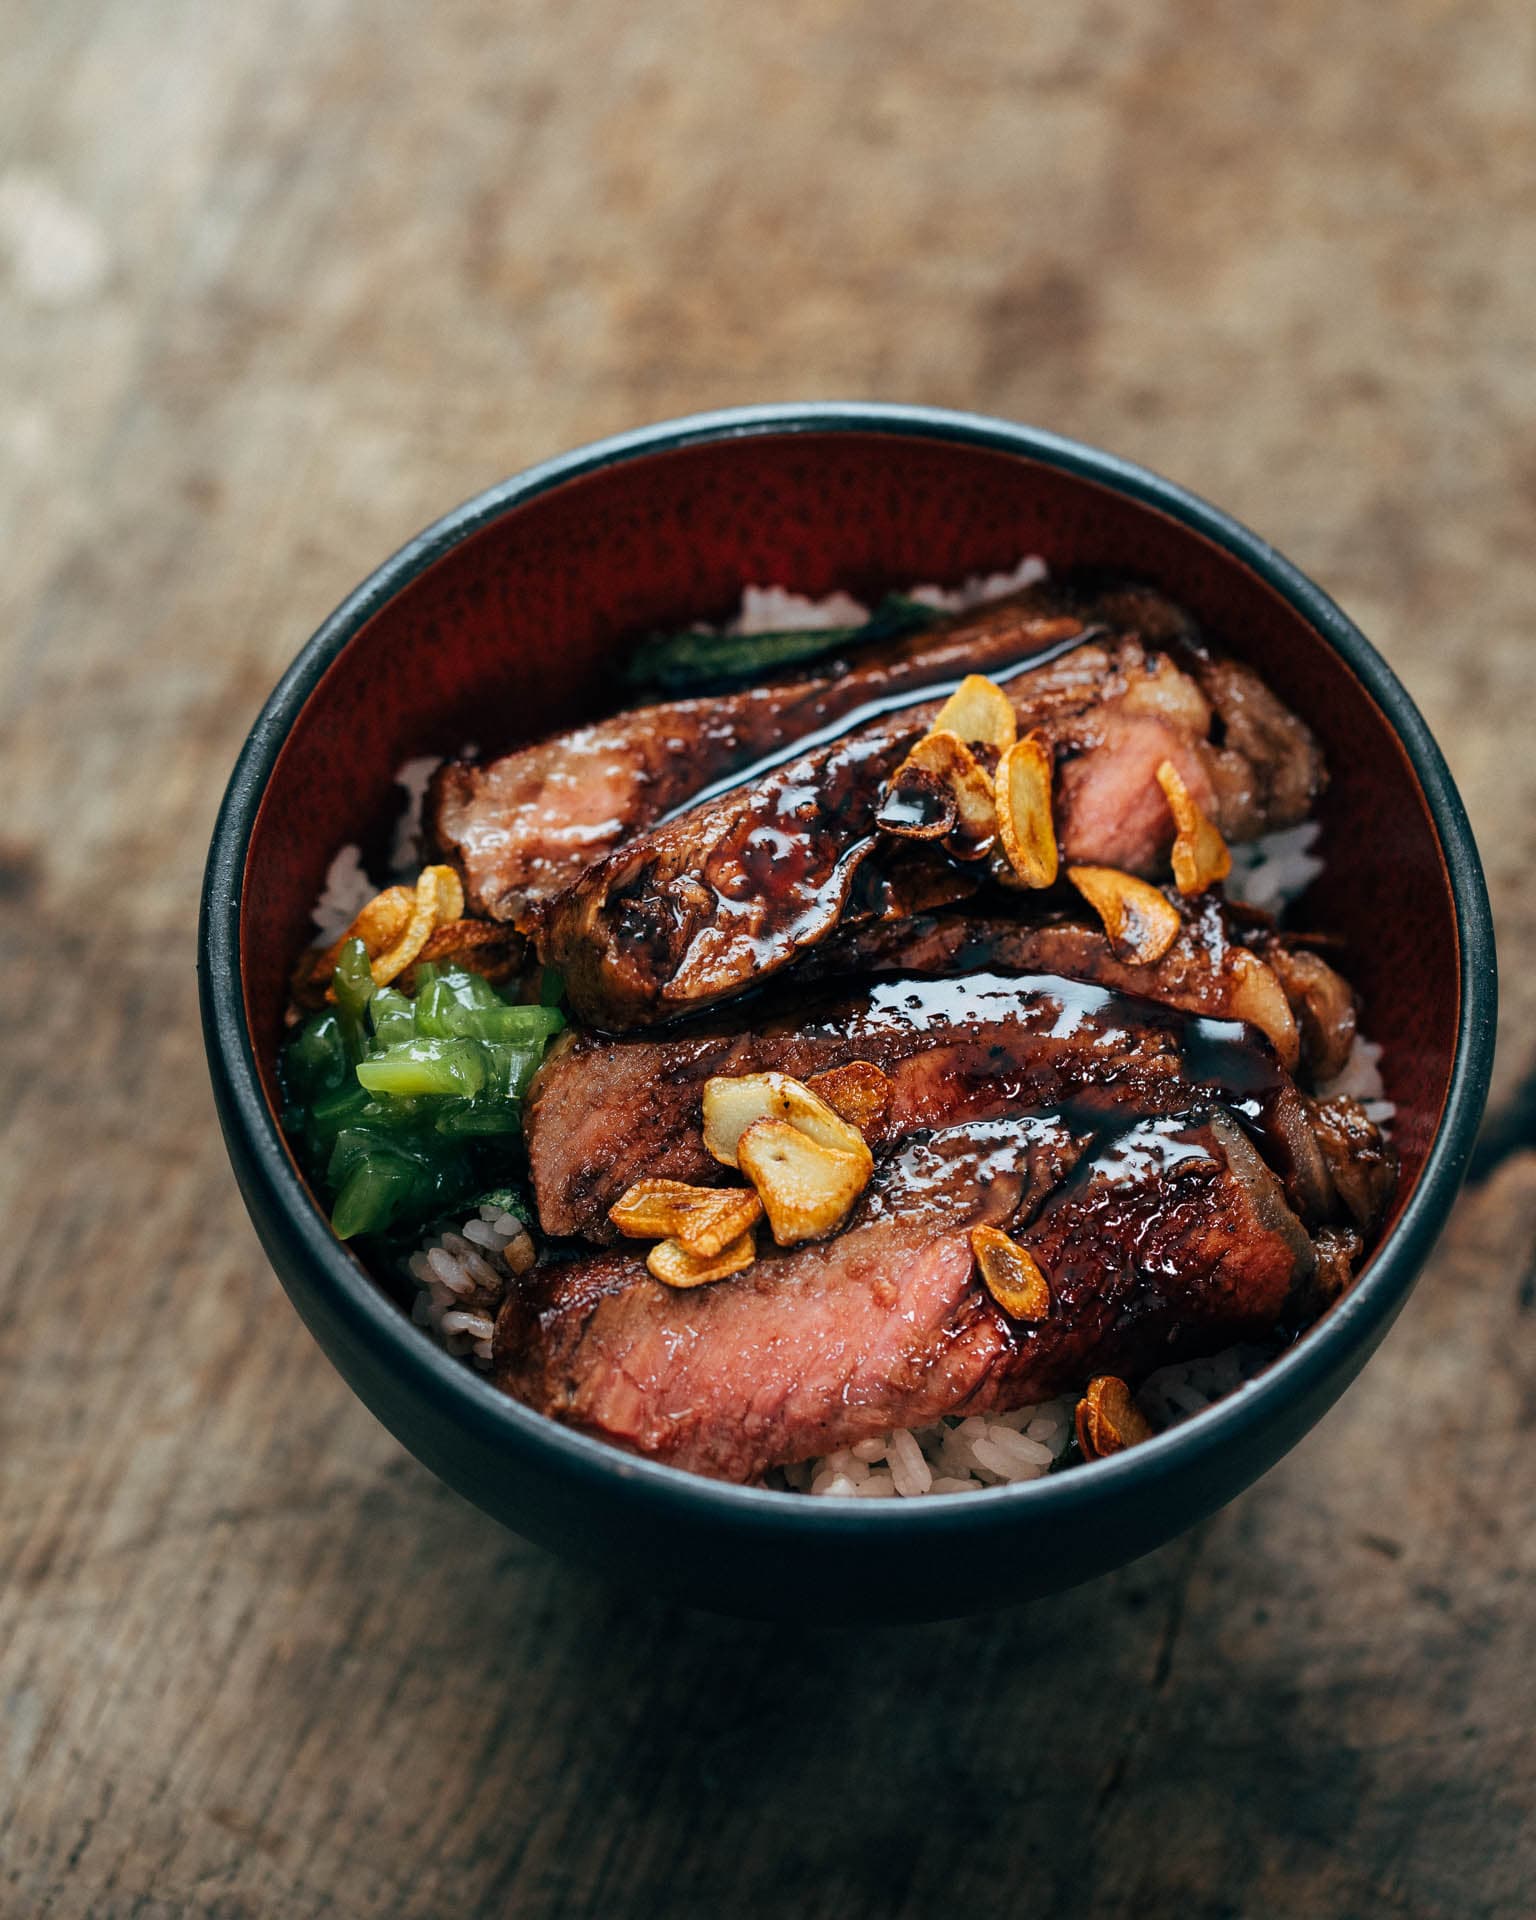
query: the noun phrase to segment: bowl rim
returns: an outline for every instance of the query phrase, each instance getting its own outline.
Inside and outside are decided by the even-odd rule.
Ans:
[[[1328,595],[1259,535],[1202,497],[1118,455],[1033,427],[969,412],[888,403],[828,401],[735,407],[679,417],[588,443],[485,489],[434,521],[369,574],[308,639],[261,709],[233,769],[213,830],[202,892],[198,942],[199,1001],[209,1068],[222,1123],[293,1257],[304,1263],[351,1336],[406,1396],[429,1396],[483,1444],[529,1455],[558,1455],[570,1477],[585,1484],[625,1480],[670,1507],[771,1531],[854,1531],[897,1525],[943,1534],[989,1515],[1041,1522],[1086,1500],[1147,1493],[1239,1443],[1323,1386],[1356,1349],[1366,1353],[1407,1296],[1449,1212],[1467,1167],[1491,1075],[1497,1002],[1493,924],[1483,870],[1463,804],[1440,749],[1411,698],[1378,652]],[[1339,654],[1377,704],[1408,756],[1435,828],[1451,889],[1457,933],[1460,1013],[1447,1095],[1416,1188],[1355,1287],[1326,1317],[1252,1381],[1203,1413],[1081,1474],[1073,1473],[922,1500],[830,1500],[719,1481],[635,1456],[528,1409],[442,1349],[407,1317],[331,1230],[295,1170],[263,1089],[247,1024],[239,958],[241,900],[249,842],[268,779],[295,720],[330,665],[386,604],[436,562],[491,523],[540,495],[595,471],[708,443],[809,433],[843,433],[937,440],[1020,457],[1108,488],[1173,519],[1240,561],[1289,604]]]

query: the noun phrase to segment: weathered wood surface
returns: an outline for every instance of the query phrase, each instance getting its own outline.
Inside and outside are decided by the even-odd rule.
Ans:
[[[1444,741],[1489,856],[1507,968],[1501,1100],[1531,1066],[1536,555],[1536,15],[1520,0],[1237,8],[1174,0],[1085,6],[565,4],[12,0],[0,7],[0,899],[5,928],[0,1077],[0,1911],[9,1916],[827,1915],[1528,1916],[1536,1899],[1535,1151],[1518,1116],[1378,1362],[1312,1440],[1232,1510],[1118,1578],[1009,1618],[873,1634],[735,1626],[606,1590],[500,1533],[401,1454],[335,1380],[286,1306],[247,1228],[214,1131],[194,1021],[191,943],[200,861],[219,790],[253,710],[301,639],[367,566],[451,501],[542,454],[662,414],[744,399],[856,394],[980,406],[1115,445],[1234,507],[1334,589],[1397,664]]]

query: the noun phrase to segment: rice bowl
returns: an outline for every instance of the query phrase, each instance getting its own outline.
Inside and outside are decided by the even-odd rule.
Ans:
[[[885,410],[826,410],[708,422],[598,450],[519,482],[458,516],[388,570],[320,636],[258,730],[230,792],[211,870],[203,977],[216,1084],[243,1185],[275,1260],[325,1343],[372,1405],[467,1493],[525,1530],[596,1558],[641,1549],[630,1518],[678,1550],[692,1514],[717,1542],[712,1575],[691,1549],[684,1554],[693,1593],[739,1610],[792,1610],[812,1561],[829,1575],[856,1536],[868,1573],[927,1511],[952,1540],[943,1581],[921,1579],[908,1551],[888,1560],[889,1605],[902,1611],[950,1611],[1070,1579],[1144,1547],[1189,1513],[1197,1481],[1220,1499],[1282,1445],[1280,1411],[1316,1418],[1316,1389],[1340,1390],[1346,1354],[1357,1365],[1405,1287],[1461,1163],[1467,1107],[1481,1098],[1488,973],[1454,800],[1402,693],[1320,597],[1210,509],[1100,457],[1003,426]],[[687,496],[694,504],[693,552],[725,550],[725,524],[697,506],[706,475],[747,476],[797,500],[813,482],[801,454],[816,445],[815,487],[862,486],[875,517],[836,523],[840,557],[811,569],[729,559],[736,578],[869,579],[857,541],[885,537],[880,501],[942,469],[951,502],[985,469],[987,510],[1015,516],[1014,544],[1083,548],[1070,516],[1090,500],[1097,530],[1120,549],[1198,556],[1188,528],[1259,571],[1275,601],[1254,593],[1225,556],[1197,591],[1243,621],[1254,647],[1271,666],[1295,649],[1326,691],[1308,703],[1333,742],[1339,807],[1400,791],[1394,902],[1382,896],[1349,843],[1330,844],[1326,889],[1332,914],[1388,932],[1411,910],[1424,980],[1456,982],[1453,1029],[1406,1019],[1397,978],[1376,964],[1383,947],[1364,948],[1373,1030],[1385,1039],[1406,1183],[1383,1245],[1346,1306],[1248,1387],[1206,1416],[1085,1474],[1053,1474],[1008,1496],[823,1501],[708,1483],[614,1456],[527,1414],[422,1340],[323,1233],[304,1191],[257,1140],[275,1138],[259,1075],[271,1073],[275,971],[269,956],[291,948],[338,845],[364,836],[364,794],[381,794],[403,758],[452,748],[480,731],[473,703],[442,692],[434,711],[378,736],[371,772],[354,753],[346,775],[360,801],[333,807],[314,723],[340,701],[377,644],[422,629],[416,610],[489,565],[510,580],[526,537],[557,562],[579,492],[582,515],[642,484],[651,519]],[[1433,856],[1396,767],[1409,765],[1428,796],[1427,816],[1452,852],[1462,960],[1444,943]],[[975,571],[984,519],[967,505],[975,566],[956,545],[901,567],[894,577],[958,578]],[[485,680],[473,617],[460,621],[451,671],[466,686]],[[253,1050],[225,988],[231,933],[239,926]],[[338,831],[323,851],[294,824],[298,780]],[[534,1494],[533,1462],[549,1484],[582,1488],[561,1519]],[[655,606],[687,607],[688,596],[661,581],[667,550],[652,546]],[[1329,652],[1365,682],[1385,723],[1351,694]],[[1411,758],[1396,762],[1372,743],[1390,727]],[[970,1549],[985,1540],[1006,1553],[985,1572]],[[495,1436],[496,1468],[470,1444],[473,1431]],[[751,1599],[739,1583],[749,1562],[762,1568]],[[578,652],[559,667],[568,682],[588,668]],[[273,863],[277,846],[305,849],[302,862]],[[1156,1483],[1162,1490],[1149,1507],[1125,1496]],[[256,938],[279,908],[289,931]],[[1034,502],[1053,516],[1047,541]],[[1091,1539],[1076,1523],[1096,1513]]]

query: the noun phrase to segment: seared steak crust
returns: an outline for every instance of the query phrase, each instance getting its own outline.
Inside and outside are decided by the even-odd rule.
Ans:
[[[1324,1217],[1334,1195],[1300,1097],[1263,1037],[1234,1022],[1195,1018],[1158,1002],[1055,976],[982,971],[951,978],[890,977],[853,989],[830,989],[743,1031],[713,1023],[691,1032],[613,1040],[581,1034],[550,1056],[534,1082],[525,1116],[529,1157],[542,1228],[547,1234],[609,1240],[607,1210],[634,1181],[650,1176],[714,1185],[725,1176],[703,1147],[700,1120],[703,1086],[708,1077],[779,1069],[801,1079],[853,1060],[871,1061],[891,1078],[893,1098],[873,1138],[884,1145],[921,1129],[1076,1102],[1083,1107],[1152,1113],[1184,1110],[1201,1095],[1239,1105],[1262,1134],[1304,1213]]]
[[[981,967],[1020,973],[1054,973],[1145,996],[1184,1010],[1224,1018],[1252,1018],[1255,993],[1251,961],[1260,959],[1273,974],[1296,1026],[1296,1057],[1312,1083],[1327,1082],[1343,1071],[1357,1029],[1354,990],[1318,953],[1293,945],[1269,926],[1248,926],[1229,913],[1214,893],[1179,902],[1182,930],[1166,953],[1151,964],[1133,964],[1117,959],[1099,927],[1056,907],[1035,918],[971,911],[913,913],[908,920],[871,920],[839,932],[798,963],[799,980],[889,972],[948,975]]]
[[[795,960],[862,908],[854,887],[861,868],[888,860],[892,842],[878,830],[877,814],[890,777],[934,718],[939,702],[906,708],[809,750],[618,845],[549,905],[541,939],[543,955],[562,969],[571,1002],[582,1019],[610,1030],[655,1023],[727,998]],[[1174,828],[1155,775],[1161,761],[1172,760],[1197,803],[1235,840],[1299,818],[1322,776],[1315,749],[1299,721],[1288,732],[1245,729],[1253,753],[1283,753],[1294,765],[1285,777],[1211,737],[1215,707],[1195,676],[1133,637],[1084,643],[1062,658],[1006,681],[1021,731],[1039,730],[1056,754],[1056,830],[1064,859],[1154,874],[1164,866]],[[1220,685],[1229,704],[1252,677],[1224,662]]]
[[[497,1379],[531,1406],[605,1439],[680,1467],[744,1482],[770,1468],[950,1413],[1005,1409],[1051,1396],[1102,1370],[1139,1372],[1168,1359],[1221,1346],[1272,1326],[1315,1270],[1314,1250],[1268,1169],[1228,1118],[1202,1111],[1135,1123],[1088,1148],[1060,1117],[952,1127],[914,1140],[887,1159],[851,1223],[832,1241],[768,1254],[732,1282],[679,1294],[652,1280],[637,1252],[599,1253],[537,1269],[503,1306],[495,1339]],[[1013,1227],[1035,1256],[1051,1287],[1051,1314],[1038,1326],[1011,1323],[976,1281],[967,1230],[981,1222]]]
[[[781,746],[857,714],[859,709],[971,673],[993,671],[1087,633],[1087,620],[1059,590],[1039,586],[891,643],[875,644],[803,672],[737,690],[635,708],[533,744],[483,764],[451,761],[437,775],[428,807],[436,841],[463,869],[467,898],[474,910],[527,928],[540,904],[575,881],[588,865],[702,790]]]

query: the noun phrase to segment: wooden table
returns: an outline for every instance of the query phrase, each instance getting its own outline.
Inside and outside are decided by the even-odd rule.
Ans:
[[[881,0],[774,5],[247,0],[9,0],[0,9],[0,910],[4,916],[0,1285],[0,1911],[9,1916],[872,1916],[1508,1916],[1536,1905],[1536,1389],[1532,1060],[1536,607],[1536,28],[1525,0],[1298,0],[1281,10],[1122,0],[1055,8]],[[284,1301],[247,1227],[214,1127],[194,1017],[193,926],[202,854],[221,785],[257,705],[307,632],[372,563],[449,503],[544,454],[656,416],[739,400],[839,395],[934,401],[1028,418],[1143,458],[1258,524],[1350,607],[1400,670],[1447,747],[1487,855],[1505,945],[1505,1039],[1487,1168],[1376,1365],[1316,1434],[1247,1498],[1162,1553],[1084,1592],[988,1621],[866,1634],[735,1625],[603,1588],[500,1532],[407,1459],[333,1377]]]

